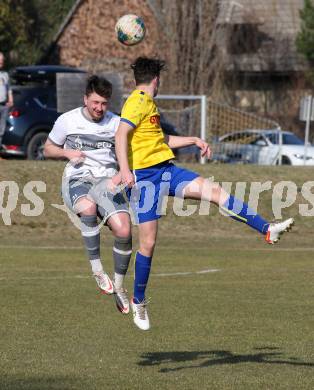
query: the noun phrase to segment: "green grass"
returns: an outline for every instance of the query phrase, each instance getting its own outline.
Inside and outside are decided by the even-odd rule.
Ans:
[[[149,310],[152,328],[149,332],[142,332],[133,325],[131,316],[122,316],[116,309],[112,297],[98,295],[78,232],[68,220],[64,213],[52,207],[51,203],[62,203],[57,192],[63,163],[1,162],[0,180],[15,180],[21,189],[28,180],[43,180],[48,184],[46,193],[39,194],[45,202],[45,210],[40,217],[24,217],[20,211],[20,203],[28,203],[21,191],[17,208],[12,214],[12,226],[4,226],[0,215],[0,312],[1,318],[0,389],[42,390],[95,389],[215,389],[220,390],[241,389],[314,389],[314,326],[313,309],[314,287],[313,242],[314,224],[313,217],[303,218],[298,215],[298,203],[305,203],[300,194],[295,205],[284,211],[284,215],[295,215],[297,222],[295,230],[284,237],[278,246],[267,246],[261,237],[246,227],[221,216],[212,207],[210,216],[175,217],[171,212],[162,221],[148,292],[151,299]],[[262,180],[293,180],[300,186],[311,177],[311,170],[279,168],[192,166],[208,177],[214,173],[218,180]],[[112,269],[110,255],[111,237],[104,229],[103,257],[108,270]],[[271,194],[265,193],[258,209],[269,218],[273,218],[270,207]],[[126,279],[127,289],[132,290],[133,264]],[[216,268],[217,272],[201,273],[197,272]],[[137,232],[135,227],[134,234],[136,247]]]

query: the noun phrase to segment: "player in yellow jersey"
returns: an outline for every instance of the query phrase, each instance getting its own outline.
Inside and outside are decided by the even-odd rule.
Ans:
[[[128,157],[130,169],[140,169],[149,167],[174,158],[174,155],[172,151],[165,142],[164,135],[160,126],[160,116],[157,108],[151,96],[148,94],[141,90],[135,90],[130,96],[127,103],[123,108],[121,115],[121,121],[128,124],[132,127],[136,126],[136,131],[129,134],[129,144]]]
[[[116,154],[119,163],[122,183],[129,187],[127,193],[136,219],[139,225],[139,249],[136,254],[135,267],[134,293],[131,303],[135,323],[141,330],[148,330],[150,326],[145,299],[145,291],[149,276],[152,258],[157,236],[158,220],[161,216],[161,208],[163,196],[173,196],[196,199],[204,199],[217,205],[232,218],[240,222],[244,222],[264,235],[268,243],[276,243],[283,232],[289,230],[294,222],[292,218],[280,223],[270,224],[243,202],[229,194],[217,184],[199,176],[198,174],[176,166],[171,161],[174,157],[171,148],[178,148],[193,145],[199,146],[202,156],[210,157],[210,150],[209,145],[198,137],[164,136],[160,124],[160,115],[153,98],[157,95],[160,81],[160,73],[165,64],[162,60],[139,57],[132,66],[136,84],[136,88],[125,103],[122,110],[120,122],[116,135]]]

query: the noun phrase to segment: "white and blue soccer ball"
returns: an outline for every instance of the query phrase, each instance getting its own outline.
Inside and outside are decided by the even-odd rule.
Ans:
[[[123,44],[127,46],[135,45],[139,43],[144,39],[146,31],[145,25],[143,19],[133,14],[128,14],[121,17],[117,22],[115,26],[115,30],[117,35],[118,40]]]

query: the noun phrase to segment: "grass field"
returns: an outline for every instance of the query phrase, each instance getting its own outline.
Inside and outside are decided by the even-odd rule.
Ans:
[[[0,389],[42,390],[93,389],[215,389],[219,390],[236,389],[310,389],[314,389],[314,321],[313,310],[314,288],[314,217],[299,217],[298,205],[306,202],[299,192],[296,202],[283,212],[284,217],[295,216],[297,224],[294,231],[284,236],[277,246],[267,246],[261,237],[247,227],[223,217],[212,207],[209,216],[176,217],[171,211],[162,221],[148,293],[151,298],[149,311],[152,327],[149,332],[142,332],[133,325],[131,316],[122,316],[116,309],[112,297],[98,295],[86,260],[79,233],[69,220],[66,214],[50,205],[61,204],[59,185],[64,163],[48,162],[38,163],[15,161],[0,161],[0,181],[15,181],[20,191],[16,208],[10,215],[12,225],[5,225],[0,215],[0,310],[1,319]],[[271,181],[289,180],[295,182],[299,188],[312,177],[312,169],[284,167],[265,168],[250,166],[195,166],[190,167],[206,176],[214,175],[216,180],[233,181]],[[21,205],[30,203],[22,192],[25,184],[32,180],[46,182],[46,191],[38,194],[44,202],[44,211],[38,217],[25,217],[21,211]],[[103,233],[103,258],[108,270],[112,270],[110,255],[112,239],[104,228]],[[269,219],[273,218],[271,210],[271,192],[263,194],[258,210]],[[132,265],[127,278],[128,291],[132,290]],[[7,190],[0,199],[5,205],[8,194]],[[137,232],[135,227],[134,236],[137,246]]]

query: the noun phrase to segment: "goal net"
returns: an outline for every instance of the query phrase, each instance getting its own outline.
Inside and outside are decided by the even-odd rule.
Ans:
[[[279,124],[274,121],[267,118],[250,113],[244,111],[227,105],[213,102],[208,102],[207,107],[207,141],[211,144],[213,159],[214,162],[228,163],[252,163],[264,165],[271,165],[280,162],[280,143],[281,141]],[[272,148],[266,148],[269,146],[266,135],[271,135],[278,147]]]
[[[270,165],[280,161],[280,141],[281,137],[279,137],[280,127],[276,122],[264,117],[250,113],[244,111],[224,104],[207,101],[205,96],[177,95],[162,95],[157,97],[161,116],[161,124],[166,134],[190,136],[197,136],[209,142],[212,150],[212,157],[211,161],[217,163],[248,163],[265,164]],[[179,160],[205,162],[205,160],[200,158],[198,149],[194,146],[178,150],[176,155]],[[278,139],[278,147],[272,149],[272,154],[269,154],[269,149],[265,147],[267,143],[265,135],[268,130],[274,131]]]

